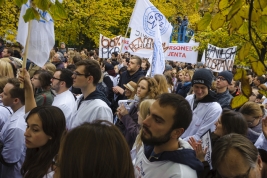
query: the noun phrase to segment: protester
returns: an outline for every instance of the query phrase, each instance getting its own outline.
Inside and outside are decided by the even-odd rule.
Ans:
[[[143,120],[141,140],[142,140],[143,144],[137,154],[134,166],[136,177],[142,177],[146,178],[157,177],[166,177],[197,178],[197,174],[196,171],[201,171],[203,167],[202,163],[196,159],[194,151],[187,142],[186,142],[179,138],[188,127],[192,119],[192,112],[188,103],[183,97],[175,94],[166,93],[159,96],[156,101],[152,104],[148,116]]]
[[[81,89],[82,95],[77,98],[75,108],[72,112],[72,116],[70,124],[71,129],[76,127],[80,125],[85,122],[91,122],[98,119],[106,120],[112,122],[113,120],[113,115],[111,110],[108,104],[110,104],[104,93],[100,92],[96,87],[101,77],[101,70],[99,65],[97,61],[93,60],[83,60],[76,63],[76,68],[72,75],[73,81],[73,87]]]
[[[154,79],[157,81],[158,85],[158,90],[159,94],[167,93],[169,92],[168,87],[167,81],[165,76],[164,75],[156,74],[155,76],[154,74]]]
[[[0,133],[5,123],[10,117],[13,113],[12,109],[10,107],[6,106],[3,105],[2,98],[0,98],[0,114],[1,112],[0,117]],[[5,86],[8,82],[8,78],[6,77],[0,77],[0,93],[3,93],[3,90]]]
[[[51,80],[51,89],[53,89],[54,90],[56,94],[53,101],[52,106],[55,106],[61,109],[64,114],[66,121],[67,128],[70,128],[70,125],[72,112],[75,108],[75,97],[69,90],[73,83],[73,79],[72,77],[73,73],[70,70],[66,69],[57,69],[57,70],[54,74]]]
[[[25,112],[25,108],[24,104],[25,102],[24,91],[20,87],[20,82],[14,78],[10,78],[4,88],[2,93],[0,95],[4,106],[8,106],[12,109],[13,113],[9,119],[5,123],[1,131],[0,136],[1,150],[0,148],[1,156],[0,154],[1,170],[1,178],[23,178],[20,172],[21,166],[24,160],[25,156],[25,150],[24,133],[26,129],[26,123],[24,117]]]
[[[54,95],[51,90],[51,83],[52,75],[50,72],[43,70],[38,70],[36,71],[35,71],[31,80],[35,93],[35,99],[37,106],[51,106],[53,102],[54,98]]]
[[[131,149],[135,141],[137,135],[139,131],[138,117],[137,113],[138,109],[138,104],[144,100],[145,99],[153,99],[158,95],[157,84],[156,80],[153,78],[145,77],[141,77],[138,82],[137,85],[137,92],[134,103],[133,107],[128,111],[124,105],[120,105],[117,110],[119,119],[116,124],[116,125],[122,132],[125,137],[130,149]]]
[[[58,158],[55,165],[58,166],[55,172],[54,178],[72,178],[76,177],[81,178],[89,178],[87,177],[102,178],[112,177],[121,178],[134,178],[133,166],[131,160],[129,149],[125,140],[120,132],[114,125],[107,121],[98,120],[91,123],[85,123],[75,128],[68,133],[63,139],[61,143]]]
[[[217,101],[221,106],[223,109],[226,108],[231,109],[230,103],[233,97],[232,96],[229,92],[228,87],[231,83],[233,78],[233,74],[231,72],[227,71],[224,71],[219,73],[216,79],[217,80],[216,85],[216,93]]]
[[[61,52],[57,52],[53,57],[52,59],[52,63],[56,66],[57,69],[60,69],[65,68],[64,63],[63,63],[65,59],[64,60],[64,56]]]
[[[21,169],[21,173],[24,178],[41,177],[48,178],[52,178],[54,173],[53,163],[53,159],[58,152],[59,148],[60,142],[62,135],[66,128],[66,124],[64,115],[62,111],[58,108],[53,106],[43,106],[37,107],[34,98],[33,89],[31,83],[29,74],[25,69],[24,73],[25,73],[24,77],[20,76],[21,83],[24,83],[25,92],[25,96],[27,99],[25,103],[25,112],[29,113],[26,118],[27,128],[24,134],[25,138],[26,147],[27,147],[25,160],[23,164]]]
[[[136,94],[137,88],[137,84],[135,82],[131,81],[124,85],[125,87],[125,95],[127,98],[128,99],[134,99],[134,97]]]
[[[185,72],[184,79],[183,84],[182,82],[181,88],[177,88],[176,93],[184,97],[185,98],[188,94],[192,86],[191,80],[192,80],[194,73],[194,71],[190,70],[186,70]]]
[[[164,75],[166,79],[168,88],[168,93],[172,93],[174,84],[173,83],[171,75],[167,73],[164,74]]]
[[[141,66],[142,70],[142,71],[145,77],[145,74],[146,76],[148,69],[149,71],[150,65],[150,64],[148,60],[149,59],[144,59],[143,57],[142,62]]]
[[[229,110],[223,110],[221,117],[218,120],[215,124],[216,128],[214,132],[212,132],[210,136],[211,138],[211,147],[213,148],[219,138],[225,135],[232,133],[236,133],[245,136],[247,135],[247,131],[248,129],[246,121],[241,113]],[[199,178],[205,178],[210,177],[207,175],[211,175],[214,174],[214,171],[210,171],[210,167],[209,162],[205,161],[205,157],[207,150],[207,148],[202,149],[202,144],[201,142],[197,142],[194,138],[190,138],[189,141],[190,144],[196,152],[196,157],[203,163],[204,167],[204,172],[200,173],[198,177]]]
[[[218,119],[221,114],[222,110],[221,106],[216,102],[216,98],[215,93],[213,93],[210,89],[213,78],[213,76],[210,70],[206,69],[199,69],[195,72],[191,82],[193,87],[194,94],[190,95],[187,96],[186,99],[189,103],[193,112],[193,118],[191,123],[187,130],[185,131],[181,137],[185,140],[187,140],[191,137],[195,137],[193,138],[198,141],[203,134],[210,130],[213,132],[215,128],[214,125],[215,123]]]
[[[215,146],[213,149],[211,159],[213,169],[217,170],[218,175],[221,177],[236,177],[257,178],[266,178],[267,172],[267,166],[266,162],[264,163],[259,155],[259,151],[257,149],[248,139],[241,135],[231,133],[233,134],[226,135],[221,138],[217,141]]]
[[[242,113],[247,122],[249,128],[248,130],[248,134],[247,136],[249,140],[253,143],[255,143],[262,131],[262,118],[264,117],[265,113],[263,112],[264,106],[253,102],[247,102],[241,107],[239,111]]]
[[[13,78],[16,76],[16,70],[14,66],[13,67],[11,63],[1,59],[0,62],[0,76],[4,77]]]
[[[149,112],[151,106],[155,101],[155,99],[147,99],[143,101],[142,101],[139,106],[139,111],[137,112],[138,116],[138,123],[141,127],[143,121],[147,116]],[[141,147],[142,145],[141,134],[142,136],[142,130],[140,130],[136,138],[135,142],[131,151],[131,155],[134,165],[135,163],[135,161],[136,155]]]
[[[239,95],[240,93],[239,86],[240,82],[238,81],[234,81],[233,79],[230,85],[228,85],[228,87],[229,93],[234,97]]]
[[[55,73],[56,69],[55,65],[49,62],[47,62],[43,67],[43,69],[49,72],[53,75]]]

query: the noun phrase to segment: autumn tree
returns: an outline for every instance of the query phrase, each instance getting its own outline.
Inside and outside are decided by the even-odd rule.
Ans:
[[[259,76],[265,74],[266,70],[265,59],[266,61],[267,43],[266,37],[267,31],[267,0],[214,0],[209,9],[204,15],[197,25],[197,30],[204,31],[208,29],[206,28],[211,28],[211,30],[215,31],[226,28],[230,37],[238,36],[241,41],[240,48],[238,53],[237,60],[242,61],[247,60],[251,66],[253,71]],[[242,87],[242,94],[238,96],[233,99],[231,104],[233,108],[237,108],[243,105],[248,99],[252,92],[249,83],[246,72],[243,68],[239,68],[236,73],[234,77],[235,80],[240,80]],[[266,96],[266,91],[258,91]]]

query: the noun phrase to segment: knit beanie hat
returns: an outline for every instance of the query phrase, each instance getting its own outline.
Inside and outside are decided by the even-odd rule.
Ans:
[[[221,76],[225,78],[229,85],[230,84],[231,84],[233,78],[233,74],[231,72],[227,71],[223,71],[219,73],[218,76]]]
[[[202,68],[197,70],[196,70],[193,76],[192,81],[192,87],[195,84],[202,84],[208,87],[208,89],[210,89],[212,84],[213,79],[213,75],[211,71],[207,69]]]

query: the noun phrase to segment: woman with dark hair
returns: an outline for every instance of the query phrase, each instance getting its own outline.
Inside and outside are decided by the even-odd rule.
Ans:
[[[52,75],[50,72],[43,70],[39,70],[35,71],[31,80],[35,93],[35,99],[37,106],[51,106],[53,102],[54,98],[54,94],[51,91],[51,80],[53,76]]]
[[[221,116],[215,124],[216,128],[214,132],[212,133],[211,134],[211,146],[213,147],[216,145],[216,141],[221,137],[228,134],[234,133],[239,134],[245,136],[247,135],[248,128],[247,123],[245,119],[241,113],[226,109],[223,111]],[[193,148],[196,152],[196,155],[199,160],[202,161],[205,169],[199,176],[199,178],[203,178],[210,177],[207,175],[211,175],[214,174],[214,171],[210,171],[210,166],[208,162],[204,160],[206,153],[207,150],[202,150],[201,142],[197,142],[191,137],[189,142]]]
[[[120,129],[125,137],[130,149],[131,149],[139,132],[139,127],[140,127],[137,121],[138,121],[138,114],[137,116],[138,107],[139,103],[146,99],[155,99],[159,92],[158,91],[158,85],[157,81],[153,78],[147,77],[141,77],[138,82],[137,85],[137,90],[136,95],[134,99],[135,100],[132,108],[129,109],[129,112],[124,105],[119,106],[117,110],[117,114],[119,119],[116,123],[116,124]]]
[[[29,113],[26,117],[27,128],[24,134],[25,138],[25,144],[27,148],[26,153],[25,160],[21,168],[21,173],[24,178],[52,178],[54,173],[53,160],[59,150],[60,142],[62,135],[66,130],[66,124],[65,117],[63,113],[59,108],[52,106],[41,106],[37,107],[34,98],[33,89],[31,83],[29,73],[24,69],[25,77],[20,76],[20,82],[24,83],[25,93],[25,98],[28,98],[25,101],[25,113]]]
[[[134,173],[128,146],[125,140],[119,130],[111,123],[107,121],[100,120],[96,120],[95,122],[83,124],[75,128],[65,135],[61,143],[58,158],[55,165],[59,165],[55,171],[54,178],[90,178],[88,177],[97,178],[134,178]]]

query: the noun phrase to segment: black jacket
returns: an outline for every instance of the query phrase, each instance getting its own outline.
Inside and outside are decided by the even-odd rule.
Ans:
[[[125,89],[124,84],[126,84],[131,81],[135,82],[136,84],[140,78],[144,76],[144,73],[140,70],[137,71],[137,72],[132,75],[130,75],[128,71],[123,72],[120,77],[120,82],[119,80],[118,86],[124,89]]]

